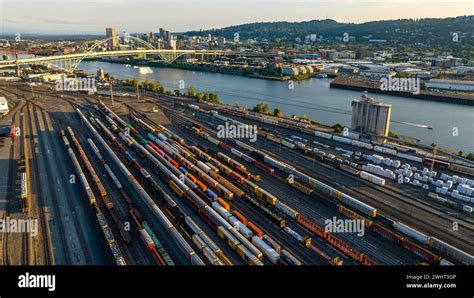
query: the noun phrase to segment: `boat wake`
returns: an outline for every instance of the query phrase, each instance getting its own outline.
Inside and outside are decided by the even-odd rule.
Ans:
[[[399,122],[399,123],[412,126],[418,127],[420,128],[433,129],[433,127],[428,125],[418,124],[406,122]]]

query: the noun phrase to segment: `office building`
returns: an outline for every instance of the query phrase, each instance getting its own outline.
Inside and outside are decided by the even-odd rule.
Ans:
[[[108,41],[108,47],[111,48],[115,48],[118,44],[118,38],[116,35],[116,29],[114,28],[106,28],[106,38],[112,38],[112,39]]]

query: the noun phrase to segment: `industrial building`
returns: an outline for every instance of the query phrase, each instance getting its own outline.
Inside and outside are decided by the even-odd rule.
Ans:
[[[392,106],[378,101],[368,96],[366,92],[358,99],[354,99],[351,104],[352,108],[352,115],[351,128],[360,133],[368,135],[376,139],[383,142],[384,138],[381,138],[388,135],[389,129]]]
[[[474,91],[474,81],[453,80],[439,79],[433,79],[426,83],[426,87],[430,89],[440,89],[444,90],[463,91],[471,92]]]
[[[0,114],[2,115],[6,115],[9,111],[8,103],[5,97],[0,97]]]
[[[391,70],[386,69],[382,67],[378,67],[376,68],[372,68],[368,69],[360,70],[359,75],[363,77],[367,77],[376,79],[387,78],[391,76],[395,76],[396,74],[396,72]]]

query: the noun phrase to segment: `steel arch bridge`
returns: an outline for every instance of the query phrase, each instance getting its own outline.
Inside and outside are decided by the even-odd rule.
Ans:
[[[165,61],[167,63],[171,63],[181,56],[186,54],[193,55],[222,55],[231,54],[231,51],[215,50],[184,50],[162,49],[157,49],[147,42],[139,38],[131,36],[128,36],[128,38],[147,48],[145,49],[122,50],[114,51],[97,51],[98,47],[117,37],[113,37],[98,41],[82,53],[50,56],[29,58],[22,58],[6,60],[0,60],[0,68],[9,67],[16,67],[18,71],[20,65],[39,64],[62,69],[68,72],[73,72],[83,59],[91,58],[106,57],[131,56],[139,55],[154,54],[159,56],[161,60]]]

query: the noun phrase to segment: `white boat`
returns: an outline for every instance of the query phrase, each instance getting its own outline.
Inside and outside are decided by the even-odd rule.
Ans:
[[[142,74],[148,74],[153,73],[153,70],[149,67],[139,67],[139,73]]]
[[[125,67],[130,68],[132,66],[129,64],[125,64]]]

